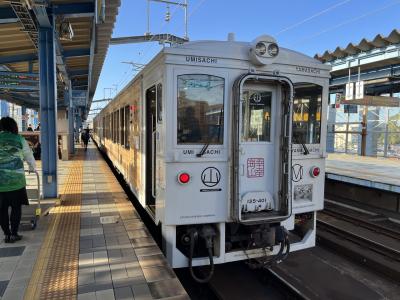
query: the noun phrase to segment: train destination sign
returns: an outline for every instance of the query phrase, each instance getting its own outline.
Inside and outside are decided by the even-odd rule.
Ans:
[[[307,73],[318,74],[320,74],[320,69],[311,67],[296,66],[296,71]]]
[[[310,145],[309,143],[306,147],[309,153],[312,154],[319,154],[320,150],[319,145]],[[305,150],[304,150],[303,146],[298,144],[295,144],[292,146],[293,154],[300,154],[304,153]]]
[[[219,155],[221,154],[221,150],[219,149],[207,149],[204,153],[204,155]],[[195,155],[197,150],[191,149],[184,149],[182,152],[183,155]]]
[[[217,58],[213,57],[195,56],[186,56],[186,62],[199,63],[216,64],[218,62]]]

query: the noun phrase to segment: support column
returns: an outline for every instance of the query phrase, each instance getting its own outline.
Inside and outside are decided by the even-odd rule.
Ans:
[[[53,27],[39,27],[39,57],[40,79],[40,111],[41,133],[41,152],[43,183],[43,194],[44,198],[53,198],[58,196],[57,175],[58,148],[57,141],[57,96],[56,73],[55,53],[54,32]]]
[[[77,142],[80,142],[80,136],[79,129],[80,129],[82,125],[81,112],[81,108],[78,107],[77,109],[76,120],[76,138]]]
[[[24,106],[22,106],[21,109],[22,125],[21,131],[22,129],[22,131],[26,131],[27,129],[27,121],[28,121],[30,120],[26,120],[26,107]]]
[[[74,154],[75,150],[75,141],[74,122],[74,109],[72,95],[72,88],[71,81],[69,81],[68,95],[69,99],[68,116],[69,136],[69,152],[70,154]]]

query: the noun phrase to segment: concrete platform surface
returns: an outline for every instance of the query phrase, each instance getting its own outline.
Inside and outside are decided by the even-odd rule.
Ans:
[[[108,166],[94,146],[90,145],[87,153],[78,147],[77,153],[71,161],[60,162],[59,167],[61,205],[57,205],[56,201],[49,201],[49,214],[40,218],[37,229],[21,228],[22,240],[12,244],[5,244],[2,238],[0,244],[0,300],[37,299],[162,299],[190,299],[158,247]],[[29,185],[35,185],[34,180],[29,179]]]
[[[400,193],[400,160],[396,159],[383,158],[365,157],[353,155],[333,153],[330,153],[326,161],[326,177],[330,179],[341,181],[363,186],[389,191],[393,192]]]

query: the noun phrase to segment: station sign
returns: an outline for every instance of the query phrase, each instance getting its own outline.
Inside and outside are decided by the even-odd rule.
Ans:
[[[364,81],[358,81],[357,83],[356,81],[356,86],[355,99],[360,99],[364,98]]]
[[[340,108],[340,105],[342,97],[343,97],[342,94],[338,93],[336,93],[335,97],[335,101],[334,108]]]
[[[73,90],[72,93],[72,97],[73,105],[76,107],[81,106],[85,107],[86,105],[86,98],[87,92],[85,91],[77,90]]]
[[[345,100],[353,100],[354,98],[354,83],[352,82],[350,82],[346,84],[346,87]]]
[[[345,104],[344,107],[344,113],[348,113],[349,114],[354,113],[358,113],[358,106],[356,105]]]

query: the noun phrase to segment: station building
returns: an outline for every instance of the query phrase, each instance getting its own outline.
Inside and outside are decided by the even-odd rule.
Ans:
[[[338,47],[332,51],[325,51],[322,55],[316,54],[315,58],[332,67],[330,85],[330,95],[328,113],[327,152],[333,152],[355,154],[365,156],[392,157],[400,158],[400,34],[399,30],[394,30],[386,36],[378,34],[371,40],[363,39],[357,44],[350,43],[344,48]],[[362,94],[357,94],[361,83]]]

